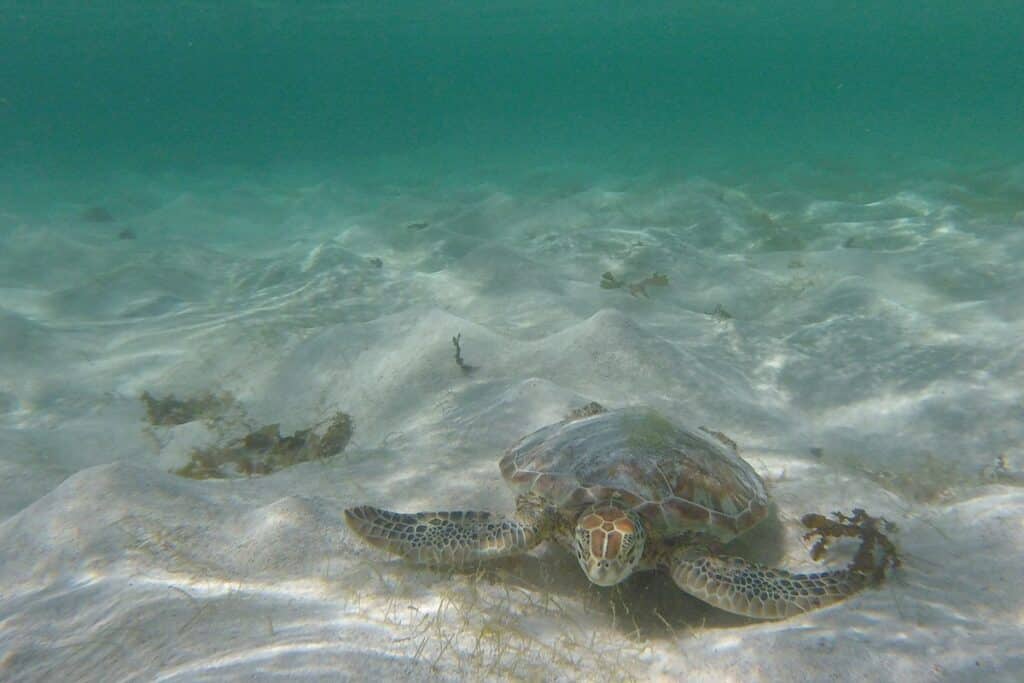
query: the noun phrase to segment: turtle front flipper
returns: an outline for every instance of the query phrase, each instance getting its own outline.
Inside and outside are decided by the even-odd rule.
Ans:
[[[781,619],[835,603],[869,585],[870,577],[858,571],[847,569],[808,574],[797,574],[749,562],[741,558],[717,556],[700,547],[678,549],[672,554],[669,564],[669,571],[676,584],[684,591],[718,608],[737,614],[760,619]]]
[[[417,563],[435,566],[460,566],[527,552],[541,541],[539,524],[521,522],[488,512],[469,511],[424,512],[409,514],[397,513],[369,506],[360,506],[345,510],[345,519],[351,529],[370,544]]]
[[[677,548],[668,555],[666,563],[673,580],[683,590],[706,602],[729,612],[760,619],[780,619],[836,603],[864,588],[882,582],[886,569],[900,566],[900,560],[895,546],[880,529],[891,526],[886,520],[869,516],[862,510],[855,510],[851,517],[835,512],[832,520],[820,515],[806,515],[802,521],[811,530],[804,538],[820,537],[811,554],[817,560],[831,539],[843,537],[860,537],[861,544],[850,564],[845,569],[805,574],[798,574],[749,562],[741,558],[716,555],[703,545],[695,545]]]

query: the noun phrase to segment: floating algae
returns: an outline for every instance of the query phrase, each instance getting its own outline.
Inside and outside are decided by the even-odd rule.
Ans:
[[[225,478],[238,475],[253,476],[265,475],[300,463],[329,458],[344,450],[351,438],[353,430],[352,418],[347,413],[339,412],[332,417],[322,435],[316,434],[316,428],[301,429],[288,436],[281,436],[278,423],[267,425],[231,442],[227,446],[193,449],[189,463],[173,472],[178,475],[194,479]]]

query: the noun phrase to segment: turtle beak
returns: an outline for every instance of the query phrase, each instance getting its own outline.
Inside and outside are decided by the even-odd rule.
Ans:
[[[628,570],[624,574],[620,571],[613,571],[607,562],[603,561],[594,561],[592,560],[585,569],[586,574],[592,583],[604,587],[612,586],[622,581],[629,572]]]

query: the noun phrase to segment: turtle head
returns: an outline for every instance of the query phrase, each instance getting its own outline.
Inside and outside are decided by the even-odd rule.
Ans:
[[[612,586],[629,577],[643,555],[646,536],[645,529],[640,519],[635,513],[611,506],[596,506],[583,512],[577,520],[574,534],[575,550],[581,567],[592,583],[602,586]]]

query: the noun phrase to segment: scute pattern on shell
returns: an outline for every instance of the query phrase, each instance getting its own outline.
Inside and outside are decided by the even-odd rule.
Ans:
[[[649,408],[628,408],[553,424],[523,438],[506,452],[500,463],[503,477],[517,493],[535,493],[562,509],[573,509],[610,500],[632,509],[650,522],[652,530],[666,537],[691,531],[706,532],[726,541],[749,529],[764,517],[767,511],[767,494],[762,480],[738,454],[700,432],[676,425]]]

